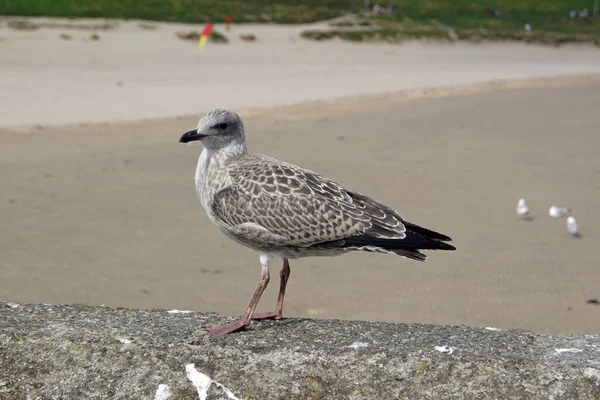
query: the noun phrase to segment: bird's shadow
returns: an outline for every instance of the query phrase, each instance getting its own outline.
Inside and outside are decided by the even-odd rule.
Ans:
[[[521,217],[520,220],[525,221],[533,221],[535,217],[527,215],[529,216],[527,216]]]

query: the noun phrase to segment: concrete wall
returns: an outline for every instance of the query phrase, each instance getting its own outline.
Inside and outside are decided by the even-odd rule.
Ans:
[[[536,334],[529,331],[412,324],[398,324],[329,320],[290,319],[274,322],[256,322],[246,331],[219,338],[208,337],[201,328],[207,325],[224,322],[227,318],[215,314],[170,312],[165,310],[114,309],[103,307],[48,305],[21,305],[0,302],[0,399],[82,399],[86,398],[133,399],[419,399],[477,398],[560,399],[600,399],[600,335],[565,336]]]

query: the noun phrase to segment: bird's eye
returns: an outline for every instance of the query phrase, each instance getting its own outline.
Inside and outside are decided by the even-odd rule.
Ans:
[[[223,130],[227,128],[227,123],[222,122],[222,123],[219,124],[219,128]]]

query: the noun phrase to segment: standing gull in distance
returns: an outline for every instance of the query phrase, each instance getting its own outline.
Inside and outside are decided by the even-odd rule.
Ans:
[[[567,225],[566,223],[567,231],[575,237],[580,237],[579,227],[577,222],[573,216],[569,216],[567,219]]]
[[[205,328],[211,335],[217,336],[241,330],[253,320],[282,318],[283,301],[290,272],[289,259],[311,256],[334,256],[357,250],[393,254],[424,262],[427,257],[418,250],[456,250],[452,245],[444,242],[452,240],[444,235],[405,221],[395,210],[359,193],[347,190],[338,184],[314,172],[262,155],[248,153],[243,123],[237,114],[223,109],[215,109],[201,118],[197,128],[182,135],[179,142],[202,141],[204,148],[199,158],[195,176],[196,190],[201,203],[212,222],[229,238],[260,253],[261,278],[245,314],[240,320],[225,325]],[[270,279],[269,264],[274,257],[283,258],[283,267],[280,273],[280,289],[275,311],[271,313],[254,314],[255,308]]]
[[[525,219],[529,217],[530,210],[526,204],[525,199],[521,198],[521,200],[520,198],[516,207],[516,211],[518,216],[521,217]]]

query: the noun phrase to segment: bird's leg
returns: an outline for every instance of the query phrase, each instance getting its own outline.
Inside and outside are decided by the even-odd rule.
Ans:
[[[270,279],[269,270],[269,264],[271,260],[270,256],[261,253],[261,276],[256,289],[246,312],[240,320],[228,324],[204,328],[213,336],[218,336],[234,332],[242,329],[250,324],[255,310],[261,296],[268,284]]]
[[[288,279],[290,275],[290,271],[289,262],[286,257],[283,261],[283,266],[280,272],[280,289],[277,302],[276,308],[274,312],[268,313],[264,313],[256,314],[251,318],[255,320],[266,319],[281,319],[282,315],[283,303]]]

